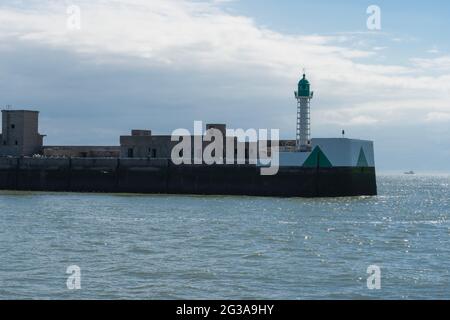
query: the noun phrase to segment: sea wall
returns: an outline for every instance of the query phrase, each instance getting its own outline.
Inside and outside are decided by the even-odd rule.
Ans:
[[[193,165],[176,166],[169,160],[146,159],[57,158],[0,158],[0,190],[52,191],[127,193],[195,194],[208,195],[238,195],[294,197],[320,197],[377,195],[375,167],[341,167],[323,168],[281,167],[278,174],[274,176],[262,176],[258,167],[250,165],[219,165],[215,166]]]

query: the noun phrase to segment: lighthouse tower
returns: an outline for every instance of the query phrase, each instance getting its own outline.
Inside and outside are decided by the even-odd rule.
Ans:
[[[303,73],[303,78],[299,81],[298,86],[298,91],[295,92],[295,96],[297,101],[297,117],[296,140],[296,145],[297,151],[304,152],[310,152],[312,148],[311,145],[310,115],[310,101],[313,97],[313,93],[310,89],[310,84],[306,77]]]

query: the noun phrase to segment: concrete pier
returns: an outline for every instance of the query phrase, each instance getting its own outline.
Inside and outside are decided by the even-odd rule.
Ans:
[[[170,160],[160,159],[114,159],[92,158],[43,158],[5,157],[0,159],[0,190],[7,190],[81,192],[128,193],[170,194],[223,195],[269,196],[284,197],[334,197],[372,195],[377,195],[375,167],[333,167],[329,168],[291,167],[280,167],[279,173],[274,176],[261,176],[259,167],[252,165],[189,165],[175,166]]]

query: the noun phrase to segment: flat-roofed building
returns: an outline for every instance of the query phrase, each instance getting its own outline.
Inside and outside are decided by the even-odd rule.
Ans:
[[[41,135],[38,130],[38,123],[39,111],[22,110],[2,110],[2,133],[0,136],[0,156],[31,156],[42,153],[43,141],[44,135]]]

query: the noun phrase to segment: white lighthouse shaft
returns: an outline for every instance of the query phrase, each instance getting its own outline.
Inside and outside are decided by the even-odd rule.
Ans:
[[[311,140],[310,117],[310,104],[311,96],[307,97],[300,97],[300,96],[296,98],[298,102],[297,105],[297,121],[296,140],[297,150],[303,152],[307,152],[311,151]]]

